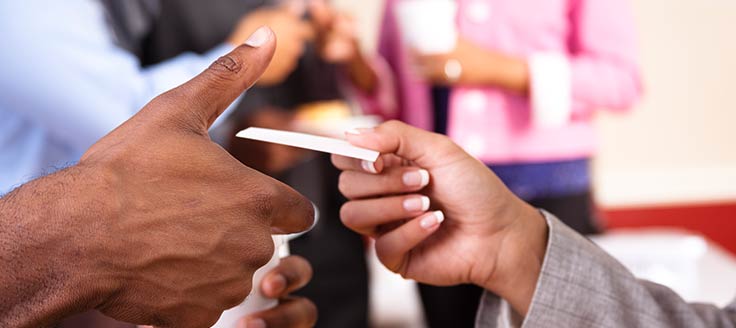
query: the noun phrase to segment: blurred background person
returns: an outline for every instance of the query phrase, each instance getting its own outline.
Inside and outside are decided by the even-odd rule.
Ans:
[[[366,110],[447,135],[489,166],[515,194],[534,205],[565,219],[565,223],[584,235],[597,232],[591,193],[590,159],[596,152],[596,138],[592,120],[595,110],[626,111],[636,103],[642,93],[632,16],[626,1],[604,0],[545,1],[462,0],[453,2],[457,7],[456,26],[459,36],[453,51],[429,55],[411,47],[401,26],[408,23],[396,14],[403,0],[387,0],[378,45],[379,58],[367,60],[355,55],[348,73]],[[429,327],[473,327],[474,311],[482,290],[472,286],[445,288],[419,286]],[[427,0],[420,5],[427,6],[442,0]]]
[[[142,50],[139,45],[160,10],[158,1],[109,1],[75,0],[60,3],[52,1],[34,0],[30,1],[1,1],[0,8],[4,16],[0,23],[8,50],[0,53],[0,157],[0,193],[7,192],[13,187],[58,167],[76,162],[84,150],[95,141],[129,118],[153,97],[184,82],[200,72],[216,59],[244,41],[247,36],[244,25],[240,30],[229,31],[228,38],[222,38],[203,53],[181,53],[167,61],[144,67],[138,56]]]

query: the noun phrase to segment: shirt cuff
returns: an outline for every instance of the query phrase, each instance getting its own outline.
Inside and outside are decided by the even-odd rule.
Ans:
[[[532,123],[535,127],[544,128],[549,128],[563,126],[570,120],[572,111],[571,68],[569,60],[565,55],[557,53],[538,53],[531,56],[528,63],[529,64],[531,84],[531,117]]]

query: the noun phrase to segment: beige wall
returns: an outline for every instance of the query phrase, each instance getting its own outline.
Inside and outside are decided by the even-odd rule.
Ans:
[[[736,35],[736,0],[632,0],[640,34],[641,59],[646,82],[647,95],[641,105],[630,115],[623,116],[601,115],[598,121],[601,133],[602,149],[595,166],[598,198],[603,205],[611,207],[658,203],[713,201],[736,198]],[[340,7],[351,10],[358,20],[368,48],[372,48],[382,3],[380,0],[334,0]]]
[[[606,204],[615,205],[660,202],[694,202],[725,199],[736,199],[736,91],[736,38],[733,34],[736,29],[736,0],[639,0],[633,2],[640,35],[641,58],[648,95],[632,115],[618,117],[602,114],[599,121],[602,138],[602,149],[596,166],[600,199]]]

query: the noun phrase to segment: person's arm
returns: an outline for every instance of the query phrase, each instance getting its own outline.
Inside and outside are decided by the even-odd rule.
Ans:
[[[527,59],[530,73],[530,97],[533,119],[563,123],[569,121],[573,116],[590,115],[592,110],[602,110],[625,111],[631,109],[641,97],[643,89],[637,57],[638,56],[635,27],[628,1],[602,0],[575,0],[570,2],[569,18],[571,30],[568,53],[542,52],[533,54]]]
[[[356,232],[373,237],[377,256],[388,269],[420,282],[443,286],[471,282],[505,299],[505,306],[490,294],[486,294],[479,318],[480,327],[515,326],[508,319],[513,311],[526,327],[736,327],[736,305],[723,309],[703,304],[688,304],[666,287],[640,281],[605,252],[546,213],[541,213],[512,194],[484,164],[470,156],[447,138],[396,122],[387,122],[373,129],[358,129],[347,134],[348,141],[354,145],[379,151],[383,155],[374,163],[333,155],[333,163],[344,172],[340,175],[340,190],[349,200],[341,210],[341,221]]]
[[[357,37],[354,24],[348,17],[337,12],[322,1],[312,1],[309,8],[312,19],[318,33],[317,39],[321,55],[324,60],[331,63],[338,64],[341,68],[340,77],[349,94],[354,97],[366,114],[379,115],[385,118],[396,118],[398,113],[397,104],[398,100],[394,83],[394,73],[384,56],[392,51],[390,44],[394,42],[396,25],[389,10],[385,12],[381,26],[378,54],[368,55],[363,52]],[[392,5],[388,2],[387,8]]]
[[[0,106],[5,110],[16,111],[35,123],[43,126],[53,138],[80,151],[89,147],[97,140],[128,119],[155,96],[194,77],[218,57],[233,48],[225,44],[204,55],[185,54],[158,65],[143,69],[137,57],[116,45],[107,21],[104,8],[98,1],[86,0],[74,0],[61,2],[36,0],[22,2],[6,1],[0,2],[0,12],[13,14],[7,18],[0,20],[0,31],[3,31],[5,48],[0,54]]]
[[[91,270],[89,254],[84,254],[79,239],[83,229],[95,229],[94,218],[112,217],[112,199],[99,196],[111,194],[104,177],[89,170],[74,167],[29,183],[0,199],[0,313],[0,326],[15,327],[47,327],[71,314],[96,307],[119,286],[116,280]]]
[[[572,99],[574,108],[582,107],[597,109],[626,110],[631,108],[641,96],[643,90],[638,61],[638,53],[635,26],[632,12],[628,1],[598,0],[572,0],[571,19],[573,25],[571,47],[572,57],[570,58]]]
[[[530,307],[523,322],[516,315],[516,325],[522,322],[522,327],[601,327],[611,326],[634,327],[736,327],[736,303],[724,309],[708,304],[689,304],[668,288],[651,282],[636,279],[628,270],[597,246],[572,230],[550,214],[545,213],[549,232],[548,244],[544,262]],[[483,298],[478,318],[477,327],[514,327],[515,316],[506,302],[488,292]]]
[[[532,119],[542,124],[565,124],[575,115],[588,115],[590,110],[607,109],[621,111],[630,109],[642,95],[642,85],[637,60],[636,40],[632,16],[627,1],[603,0],[575,0],[570,2],[568,18],[571,33],[566,51],[538,51],[525,56],[512,56],[482,47],[462,38],[453,52],[440,55],[415,56],[414,60],[423,76],[436,84],[490,86],[495,87],[517,94],[528,96],[532,107]],[[451,61],[458,61],[457,76],[447,76],[447,65]]]
[[[128,121],[111,132],[89,149],[78,164],[58,173],[25,185],[0,200],[0,327],[32,327],[47,326],[62,317],[93,308],[112,318],[133,323],[170,327],[208,327],[218,319],[222,311],[241,303],[249,293],[254,272],[270,260],[274,251],[271,235],[303,231],[311,225],[314,213],[311,203],[292,189],[241,164],[208,137],[207,130],[232,102],[256,81],[265,70],[275,51],[276,42],[273,32],[264,27],[260,29],[244,44],[219,59],[190,81],[155,98]]]

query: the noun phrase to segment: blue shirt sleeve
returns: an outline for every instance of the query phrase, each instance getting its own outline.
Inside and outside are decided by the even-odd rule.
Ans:
[[[208,66],[218,57],[232,49],[225,44],[203,55],[187,53],[157,65],[143,69],[137,57],[116,45],[106,19],[106,13],[101,4],[93,0],[25,0],[21,1],[0,1],[0,33],[4,48],[0,53],[0,111],[14,111],[46,129],[52,137],[76,149],[84,149],[128,119],[155,96],[189,80]]]

